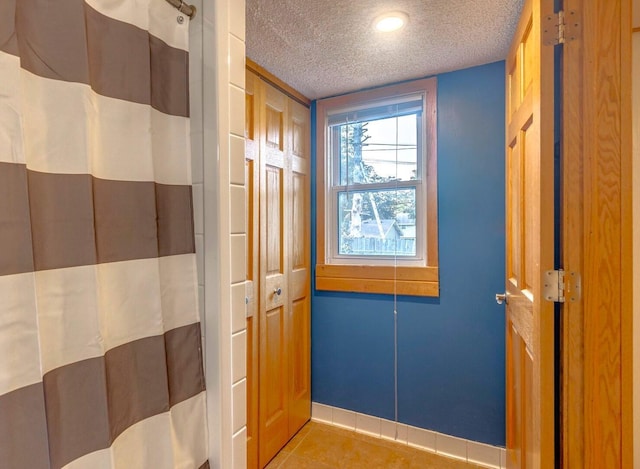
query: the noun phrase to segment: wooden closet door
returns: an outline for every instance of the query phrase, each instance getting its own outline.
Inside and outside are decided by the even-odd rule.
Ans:
[[[289,433],[292,437],[310,418],[311,397],[310,380],[310,219],[309,171],[310,167],[310,111],[305,107],[289,98],[288,133],[286,153],[288,172],[288,203],[291,207],[290,230],[291,238],[288,244],[289,300],[289,391],[290,395],[289,418]]]
[[[245,157],[247,200],[247,329],[248,333],[247,366],[247,464],[250,469],[263,468],[310,418],[310,205],[309,182],[310,156],[310,113],[308,108],[295,102],[248,70],[246,76],[246,108]]]
[[[287,186],[287,178],[285,147],[285,124],[287,120],[287,97],[270,86],[263,86],[264,103],[261,107],[261,120],[264,124],[264,132],[261,136],[260,155],[260,284],[259,347],[260,351],[259,364],[260,371],[259,396],[259,458],[261,468],[285,445],[290,436],[288,429],[289,413],[289,354],[287,314],[290,295],[288,269],[289,260],[286,249],[289,245],[290,219],[290,205],[285,198],[291,192]]]
[[[257,76],[247,71],[246,78],[245,160],[246,214],[247,246],[246,310],[247,342],[247,468],[252,469],[258,468],[258,434],[259,422],[258,417],[259,355],[259,301],[258,297],[259,285],[259,259],[260,255],[259,246],[259,172],[260,128],[259,109],[260,93],[259,88],[260,82]]]

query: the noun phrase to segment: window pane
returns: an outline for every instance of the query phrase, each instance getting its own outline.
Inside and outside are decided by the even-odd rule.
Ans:
[[[397,190],[355,191],[338,192],[338,255],[367,256],[416,256],[416,193],[415,188]]]
[[[423,95],[414,95],[412,96],[404,96],[398,99],[393,99],[387,102],[383,103],[378,102],[378,105],[362,107],[341,112],[330,113],[327,118],[327,122],[329,127],[340,125],[350,122],[372,121],[374,120],[412,114],[420,113],[423,108]]]
[[[345,124],[333,127],[335,136],[339,139],[340,165],[340,185],[348,185],[376,183],[399,180],[404,181],[417,179],[418,157],[417,145],[418,136],[417,113],[402,116]]]

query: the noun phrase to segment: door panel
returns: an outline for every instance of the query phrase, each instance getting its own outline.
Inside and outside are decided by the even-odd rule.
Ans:
[[[256,105],[257,98],[256,93],[255,75],[247,74],[246,81],[245,108],[246,112],[245,127],[245,179],[246,195],[247,265],[246,294],[247,336],[247,468],[252,469],[258,468],[258,393],[259,371],[259,330],[258,321],[259,301],[257,296],[259,281],[259,202],[257,188],[258,184],[259,130],[259,116]]]
[[[523,151],[521,155],[523,168],[522,177],[523,184],[522,201],[523,214],[522,227],[523,238],[522,253],[523,270],[521,275],[521,290],[531,293],[539,271],[539,249],[538,240],[540,236],[537,231],[540,206],[537,202],[540,192],[539,172],[543,168],[539,168],[539,143],[536,139],[535,133],[536,129],[531,120],[525,123],[520,132],[520,139]]]
[[[506,193],[507,226],[506,237],[506,287],[507,299],[505,328],[507,349],[506,367],[507,463],[508,468],[547,468],[554,466],[554,322],[553,303],[543,300],[542,293],[544,271],[553,269],[554,188],[553,101],[553,48],[541,45],[541,31],[542,13],[553,13],[553,0],[527,0],[507,60],[506,93]]]
[[[533,36],[533,18],[531,15],[527,22],[524,33],[521,40],[522,56],[522,67],[521,71],[522,79],[522,96],[527,94],[534,80],[537,68],[536,61],[537,55],[540,48],[540,43],[535,44],[535,37],[540,38],[539,28],[536,31],[537,36]]]
[[[282,152],[284,149],[284,144],[283,113],[282,109],[275,109],[267,105],[266,112],[266,141],[268,146]],[[275,101],[282,106],[282,99],[278,99]],[[269,94],[273,96],[273,93]]]
[[[292,224],[292,265],[293,269],[299,269],[304,268],[306,263],[305,248],[305,199],[304,195],[305,181],[305,176],[297,173],[293,175],[293,184],[292,191],[293,195]]]
[[[289,431],[292,436],[310,419],[311,401],[310,376],[310,289],[309,281],[310,275],[310,223],[308,206],[310,206],[309,185],[309,136],[310,122],[308,108],[290,100],[289,105],[288,128],[291,129],[286,149],[287,159],[290,165],[289,180],[291,199],[289,254],[288,258],[290,278],[289,289],[291,311],[289,335],[290,339],[289,357],[291,357],[289,378],[290,400]]]
[[[286,441],[287,426],[279,424],[286,415],[287,411],[286,406],[286,370],[282,365],[286,358],[285,335],[285,318],[283,305],[269,310],[265,315],[264,337],[263,344],[265,352],[263,360],[263,384],[268,388],[265,393],[262,412],[264,413],[265,425],[267,434],[260,437],[265,437],[268,452],[277,451],[281,440]]]
[[[282,215],[282,170],[276,167],[266,166],[266,185],[265,189],[266,203],[266,211],[265,216],[267,229],[265,234],[266,238],[266,268],[268,277],[280,275],[283,273],[283,240],[282,236],[283,232],[282,225],[283,220]]]
[[[522,364],[523,386],[523,398],[522,398],[524,421],[523,420],[524,436],[525,462],[524,467],[530,468],[534,467],[536,454],[533,449],[535,444],[534,438],[536,423],[532,404],[533,400],[533,394],[530,394],[533,388],[533,357],[523,340],[521,343],[523,360]]]
[[[309,302],[306,298],[292,302],[291,328],[295,332],[291,338],[290,347],[290,430],[292,434],[298,431],[310,418],[310,342],[309,337],[310,325]]]
[[[260,451],[260,459],[267,463],[287,440],[288,400],[286,385],[287,381],[287,344],[285,298],[286,294],[286,276],[284,270],[283,248],[284,218],[282,214],[282,200],[283,194],[281,168],[266,166],[264,173],[264,219],[266,223],[264,236],[265,240],[262,259],[265,267],[264,277],[261,283],[264,287],[261,294],[265,304],[264,312],[261,316],[261,321],[264,325],[260,336],[261,356],[260,394],[265,398],[260,402],[261,410],[262,431],[260,437],[264,444]]]
[[[522,235],[521,231],[522,225],[521,205],[519,196],[521,192],[521,172],[520,143],[519,139],[514,141],[507,151],[507,167],[506,171],[508,184],[507,191],[508,196],[507,225],[509,241],[507,256],[507,269],[506,267],[507,278],[512,279],[516,286],[519,286],[518,280],[521,276],[521,243]]]
[[[247,222],[248,228],[247,303],[248,321],[248,397],[247,401],[248,467],[252,469],[265,467],[273,457],[310,418],[310,289],[309,146],[310,115],[308,109],[298,104],[251,73],[247,71],[246,167],[247,189]]]
[[[521,353],[523,341],[512,324],[507,321],[506,328],[506,346],[507,356],[506,377],[507,395],[512,397],[507,402],[506,416],[509,423],[507,427],[506,443],[508,450],[508,460],[512,467],[522,467],[521,459],[523,444],[523,426],[522,389],[523,385],[522,380],[523,375],[521,371]]]
[[[288,428],[289,411],[288,374],[288,281],[285,247],[288,243],[287,204],[285,200],[285,187],[286,183],[284,126],[286,107],[286,96],[271,87],[262,86],[264,100],[261,107],[265,128],[264,139],[261,143],[260,202],[261,257],[260,326],[260,412],[259,457],[260,467],[264,467],[268,462],[289,439]]]

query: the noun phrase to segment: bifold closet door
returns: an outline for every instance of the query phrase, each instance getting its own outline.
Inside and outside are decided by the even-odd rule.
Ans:
[[[258,95],[259,80],[254,74],[246,73],[246,83],[245,158],[246,218],[247,245],[246,250],[247,263],[246,294],[247,359],[247,468],[252,469],[258,468],[258,439],[259,430],[258,408],[259,362],[259,301],[258,297],[259,283],[259,190],[259,158],[260,144]]]
[[[290,306],[289,315],[289,391],[289,432],[292,437],[310,418],[310,301],[310,198],[309,187],[310,165],[310,111],[304,106],[290,99],[287,124],[288,136],[286,150],[287,161],[290,165],[288,185],[289,203],[291,207],[290,218],[290,232],[288,261]]]
[[[288,191],[285,167],[285,130],[287,98],[272,87],[262,86],[264,103],[260,109],[264,132],[261,141],[260,150],[260,263],[259,366],[260,370],[259,397],[259,442],[260,466],[265,465],[288,440],[289,399],[288,380],[289,355],[287,310],[289,294],[287,264],[288,260],[285,254],[285,246],[289,246],[290,227],[288,223],[290,204],[286,203],[285,195]]]
[[[309,110],[266,83],[251,72],[247,72],[246,87],[246,164],[248,244],[247,249],[247,313],[248,343],[247,444],[249,468],[263,468],[288,441],[310,418],[310,298],[309,137],[310,125]]]

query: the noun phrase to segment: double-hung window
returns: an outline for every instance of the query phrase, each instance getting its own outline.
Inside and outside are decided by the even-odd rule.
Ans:
[[[317,105],[318,165],[317,199],[318,203],[318,264],[315,269],[317,289],[430,296],[438,296],[437,244],[436,109],[436,80],[432,78],[321,100]]]

